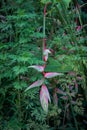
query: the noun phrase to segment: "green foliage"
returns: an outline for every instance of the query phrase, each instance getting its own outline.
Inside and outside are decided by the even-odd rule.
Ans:
[[[80,5],[85,4],[85,5],[77,10],[76,7],[76,0],[74,3],[70,0],[64,0],[65,2],[58,0],[49,1],[42,0],[38,1],[26,0],[27,1],[21,0],[8,0],[4,1],[0,1],[0,130],[29,130],[33,129],[37,130],[62,129],[68,130],[75,129],[77,121],[78,129],[84,130],[86,129],[87,111],[86,112],[87,104],[86,100],[87,96],[87,57],[87,43],[86,30],[87,32],[86,25],[87,18],[85,10],[86,5],[82,0],[78,0]],[[47,8],[46,24],[46,28],[47,46],[52,52],[49,56],[48,62],[45,71],[48,72],[52,71],[53,72],[60,72],[65,74],[62,76],[51,79],[45,81],[49,89],[50,94],[52,102],[49,106],[48,114],[44,113],[41,107],[39,100],[39,94],[40,88],[35,88],[31,90],[26,93],[24,92],[27,87],[35,81],[42,78],[42,75],[32,69],[28,68],[28,66],[37,65],[43,65],[42,56],[42,39],[43,35],[42,30],[39,30],[40,27],[42,27],[43,15],[43,6],[48,2],[52,2]],[[66,98],[64,95],[57,93],[58,99],[58,105],[54,105],[53,93],[55,88],[59,88],[62,91],[66,93]],[[81,26],[83,27],[79,30],[80,31],[76,30],[77,26]],[[76,19],[78,19],[79,23],[75,23]]]

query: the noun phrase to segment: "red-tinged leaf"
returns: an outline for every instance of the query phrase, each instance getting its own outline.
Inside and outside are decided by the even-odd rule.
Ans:
[[[71,102],[74,106],[76,103],[76,101],[71,101]]]
[[[68,100],[68,98],[69,97],[65,96],[60,97],[64,100]]]
[[[44,77],[47,78],[52,78],[59,75],[64,75],[62,73],[50,72],[49,73],[45,73]]]
[[[42,89],[41,87],[43,94],[44,92],[47,98],[48,98],[49,102],[51,102],[51,101],[48,89],[47,89],[46,85],[42,85]]]
[[[58,97],[56,93],[54,93],[53,96],[53,100],[55,105],[58,105]]]
[[[58,88],[57,87],[56,91],[58,94],[62,94],[62,95],[66,96],[66,92],[64,92]]]
[[[44,111],[47,112],[48,112],[48,99],[46,95],[43,91],[41,87],[40,94],[40,99],[41,105]]]
[[[43,110],[47,112],[48,110],[48,101],[50,101],[51,102],[49,93],[47,88],[46,85],[43,84],[41,88],[40,95],[40,100]]]
[[[76,30],[79,31],[81,30],[81,26],[77,26]]]
[[[27,68],[34,68],[36,70],[40,72],[43,72],[44,71],[44,67],[42,66],[32,65],[34,66],[30,66]]]
[[[73,92],[69,94],[71,95],[69,96],[75,97],[76,93],[75,92]]]
[[[38,80],[28,87],[25,91],[29,90],[30,89],[35,87],[40,86],[43,84],[44,80],[45,79],[40,79],[42,80]]]
[[[76,92],[78,92],[78,85],[76,81],[75,86]]]

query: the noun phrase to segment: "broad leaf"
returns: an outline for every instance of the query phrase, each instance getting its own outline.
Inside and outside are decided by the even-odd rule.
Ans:
[[[43,72],[44,71],[44,67],[42,66],[32,65],[34,66],[30,66],[27,68],[34,68],[36,70],[40,72]]]
[[[38,80],[28,87],[25,91],[29,90],[30,89],[35,87],[40,86],[43,84],[44,80],[45,79],[40,79],[42,80]]]
[[[49,73],[45,73],[45,76],[43,77],[48,78],[52,78],[59,75],[64,75],[62,73],[50,72]]]
[[[40,99],[41,105],[44,111],[47,112],[48,112],[48,99],[44,92],[43,92],[41,88],[40,95]]]
[[[51,101],[48,89],[47,89],[46,85],[42,85],[42,88],[43,94],[44,92],[47,97],[50,103]]]
[[[44,85],[42,85],[40,93],[40,100],[43,110],[47,112],[48,110],[48,100],[51,101],[50,98],[50,97],[47,87]]]
[[[70,4],[71,0],[62,0],[65,2],[65,5],[68,9],[69,6],[69,2]]]

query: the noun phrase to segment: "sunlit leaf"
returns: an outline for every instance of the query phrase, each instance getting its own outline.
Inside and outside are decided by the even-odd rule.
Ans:
[[[40,80],[38,80],[28,87],[25,91],[29,90],[30,89],[35,87],[40,86],[43,84],[44,80],[42,79]]]
[[[27,68],[34,68],[36,70],[40,72],[43,72],[44,71],[44,67],[42,66],[32,65],[34,66],[30,66]]]
[[[43,77],[48,78],[52,78],[59,75],[64,75],[62,73],[50,72],[49,73],[45,73],[45,76]]]

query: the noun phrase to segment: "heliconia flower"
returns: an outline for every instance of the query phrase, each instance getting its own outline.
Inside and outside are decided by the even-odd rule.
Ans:
[[[48,58],[48,54],[52,52],[48,49],[45,49],[43,54],[44,56],[44,61],[46,62]]]
[[[39,72],[43,72],[44,70],[44,66],[34,65],[32,66],[27,67],[29,68],[33,68]]]
[[[40,86],[43,84],[44,80],[45,79],[40,79],[42,80],[38,80],[29,86],[25,91],[29,90],[30,89],[35,87]]]
[[[51,102],[49,93],[47,88],[46,85],[43,84],[40,91],[40,100],[43,110],[47,112],[48,110],[48,101],[50,101]]]
[[[45,73],[44,77],[47,78],[52,78],[59,75],[64,75],[62,73],[52,72],[48,72],[50,73]]]

